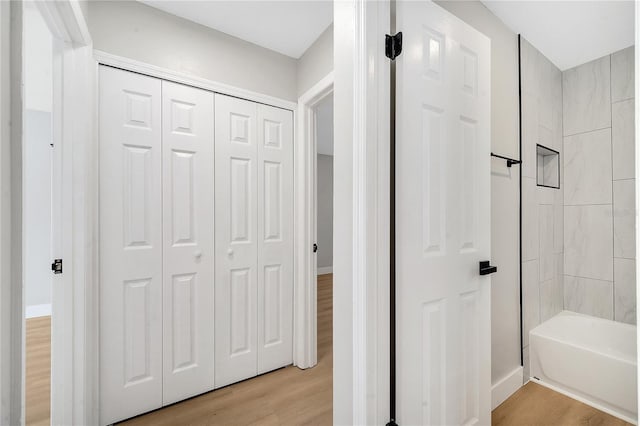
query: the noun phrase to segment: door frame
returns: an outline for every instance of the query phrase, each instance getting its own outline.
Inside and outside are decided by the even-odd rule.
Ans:
[[[52,165],[58,172],[56,199],[61,219],[53,230],[54,246],[59,248],[53,255],[64,260],[63,273],[52,281],[52,335],[51,408],[51,420],[55,424],[95,423],[90,406],[94,397],[91,373],[93,360],[86,356],[85,348],[92,344],[93,331],[87,327],[90,323],[92,294],[89,285],[95,272],[92,261],[95,252],[92,243],[93,229],[89,217],[95,201],[91,187],[90,173],[93,167],[89,146],[92,140],[93,111],[86,108],[86,97],[92,98],[92,76],[90,64],[92,42],[79,2],[75,0],[64,0],[57,2],[39,2],[37,6],[54,39],[54,144],[56,150]],[[11,2],[8,7],[3,5],[3,23],[8,10],[10,17],[9,42],[1,47],[4,60],[8,48],[10,63],[10,124],[3,120],[3,130],[9,127],[11,139],[2,139],[2,164],[10,157],[9,182],[2,176],[2,188],[8,188],[9,199],[3,198],[2,217],[3,250],[7,235],[10,241],[10,254],[4,253],[1,268],[3,275],[8,272],[10,279],[1,281],[3,295],[7,295],[12,307],[10,313],[2,306],[3,327],[7,324],[9,336],[9,350],[5,348],[7,328],[2,329],[2,351],[0,355],[4,371],[9,371],[0,381],[0,396],[2,400],[0,411],[0,423],[23,424],[25,420],[25,329],[22,266],[23,236],[22,232],[23,108],[24,89],[23,48],[23,2]],[[7,88],[3,80],[3,92]]]
[[[335,119],[335,183],[334,276],[334,343],[333,417],[336,424],[386,423],[388,419],[388,360],[389,208],[389,63],[384,54],[384,34],[390,30],[390,1],[353,0],[349,2],[336,2],[334,8],[334,89]],[[57,21],[72,37],[69,54],[65,59],[65,81],[72,82],[73,93],[68,100],[75,108],[73,117],[68,117],[67,128],[74,136],[65,145],[63,167],[66,185],[72,189],[63,200],[71,228],[63,234],[66,242],[65,273],[72,283],[66,294],[71,299],[69,345],[65,348],[70,368],[59,418],[55,422],[66,424],[96,424],[98,420],[98,262],[98,171],[96,119],[97,57],[93,53],[89,34],[78,0],[57,1]],[[24,390],[23,386],[22,331],[22,301],[21,269],[11,265],[21,261],[21,233],[11,229],[21,229],[21,126],[11,126],[9,118],[21,121],[21,2],[0,2],[0,30],[4,36],[0,41],[0,93],[4,94],[0,101],[0,161],[1,165],[0,246],[0,366],[0,423],[23,423]],[[274,98],[259,95],[247,97],[247,91],[217,84],[215,90],[296,111],[295,102],[274,102]],[[171,80],[187,84],[198,80],[191,77],[182,80],[176,72]]]
[[[293,363],[303,370],[317,365],[317,257],[311,248],[317,241],[317,175],[316,158],[317,152],[316,113],[315,108],[321,100],[333,92],[334,84],[334,75],[333,70],[298,98],[294,168],[294,197],[295,201],[294,215],[296,219],[294,260],[294,344]]]
[[[334,117],[341,117],[334,124],[334,222],[333,363],[333,424],[386,424],[389,420],[389,329],[390,239],[390,162],[391,72],[390,61],[385,55],[385,35],[391,32],[391,0],[334,2]]]

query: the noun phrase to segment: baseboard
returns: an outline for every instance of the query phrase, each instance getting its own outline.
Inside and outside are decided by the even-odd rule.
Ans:
[[[25,317],[30,318],[46,316],[50,316],[52,309],[51,304],[42,304],[36,305],[26,306],[25,311]]]
[[[332,266],[327,266],[329,267],[318,267],[317,270],[317,275],[331,274],[333,269]]]
[[[492,410],[499,406],[503,402],[507,399],[523,385],[523,367],[519,366],[505,377],[492,386],[491,396],[492,400]]]

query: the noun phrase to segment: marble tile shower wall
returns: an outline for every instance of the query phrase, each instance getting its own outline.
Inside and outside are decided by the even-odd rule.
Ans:
[[[564,309],[623,322],[636,323],[635,293],[635,224],[634,79],[634,51],[631,47],[562,72],[564,157],[562,161],[564,170]]]
[[[523,339],[523,354],[525,362],[525,380],[529,378],[528,365],[529,331],[543,321],[560,312],[563,308],[563,249],[564,245],[563,232],[563,210],[564,174],[560,166],[560,189],[537,186],[537,171],[536,161],[538,144],[559,152],[563,158],[562,109],[562,72],[523,38],[521,42],[522,102],[522,233]]]

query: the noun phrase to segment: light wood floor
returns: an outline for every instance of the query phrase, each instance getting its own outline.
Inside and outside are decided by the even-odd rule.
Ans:
[[[331,425],[332,419],[332,274],[318,277],[318,366],[304,371],[294,367],[288,367],[239,383],[223,388],[124,422],[128,425],[296,425],[300,424],[317,425]],[[541,426],[545,425],[572,426],[628,426],[628,423],[539,385],[529,382],[492,412],[492,426]],[[26,425],[50,424],[50,317],[27,319],[26,343],[27,348],[26,383]]]
[[[26,320],[26,393],[25,416],[27,425],[50,425],[50,385],[51,363],[50,359],[51,337],[51,316],[32,318]]]
[[[529,382],[521,388],[492,412],[492,426],[545,426],[549,425],[574,426],[632,426],[626,422],[533,382]]]
[[[332,417],[332,274],[318,276],[318,364],[314,368],[303,370],[291,366],[211,392],[135,418],[122,423],[128,425],[265,425],[331,425]]]

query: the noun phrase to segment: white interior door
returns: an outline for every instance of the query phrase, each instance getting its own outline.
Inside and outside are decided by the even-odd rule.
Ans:
[[[397,30],[403,32],[403,52],[397,59],[396,226],[397,264],[398,423],[406,425],[431,425],[490,424],[490,277],[479,275],[479,261],[490,260],[490,40],[440,7],[428,1],[398,1],[397,6]]]
[[[215,94],[216,142],[215,146],[216,182],[215,198],[216,237],[215,342],[215,387],[221,387],[292,363],[293,307],[293,135],[292,112],[232,97]]]
[[[170,82],[162,81],[162,87],[163,212],[164,243],[163,280],[164,369],[163,404],[169,404],[211,390],[214,386],[214,355],[213,315],[214,293],[214,214],[213,210],[214,180],[214,93]]]
[[[99,73],[100,237],[100,422],[106,425],[162,406],[162,219],[161,80],[112,68],[101,66]]]
[[[258,251],[258,310],[257,314],[258,360],[257,372],[260,374],[292,363],[293,349],[293,160],[293,141],[292,112],[266,105],[256,104],[258,121],[257,131],[258,163],[258,203],[257,207],[258,221],[257,229]]]
[[[256,103],[227,96],[215,94],[215,214],[216,256],[215,317],[215,387],[221,387],[257,375],[257,245],[257,119]]]

